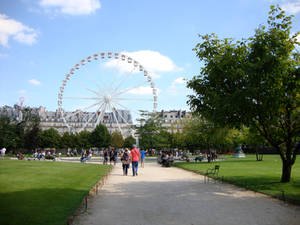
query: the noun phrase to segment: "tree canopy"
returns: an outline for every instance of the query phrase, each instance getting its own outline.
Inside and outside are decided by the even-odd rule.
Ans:
[[[120,148],[123,147],[124,141],[123,137],[120,131],[116,131],[112,133],[111,138],[111,146],[116,148]]]
[[[111,136],[106,126],[102,124],[98,124],[95,129],[91,132],[90,139],[90,143],[91,143],[93,147],[107,147],[110,145],[111,137]]]

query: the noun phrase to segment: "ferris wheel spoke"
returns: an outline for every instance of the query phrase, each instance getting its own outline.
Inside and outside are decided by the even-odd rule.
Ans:
[[[114,73],[113,78],[109,86],[109,90],[110,89],[112,88],[117,76],[117,73]],[[120,59],[119,60],[118,58],[116,67],[120,66],[119,65]]]
[[[96,82],[96,78],[95,80],[94,78],[91,74],[91,73],[87,71],[87,73],[92,82],[94,82],[98,89],[102,89],[101,88],[97,81]]]
[[[115,109],[112,109],[112,112],[115,119],[120,132],[121,132],[121,133],[123,137],[123,133],[117,118],[115,113]]]
[[[65,117],[66,118],[68,118],[75,115],[85,111],[95,106],[100,104],[102,102],[97,102],[93,104],[86,107],[82,109],[80,109],[80,111],[71,112],[70,114]]]
[[[96,123],[97,126],[100,122],[101,121],[102,122],[104,115],[105,112],[107,107],[107,103],[106,102],[102,108],[101,112],[98,117]]]
[[[128,92],[142,86],[148,82],[149,81],[143,81],[143,82],[136,85],[130,88],[128,88],[119,92],[114,95],[115,96],[119,96],[120,95]]]
[[[69,80],[78,86],[87,90],[97,95],[98,97],[98,92],[87,87],[81,83],[73,80]]]
[[[115,104],[119,106],[128,111],[131,111],[138,115],[140,113],[134,110],[129,110],[128,108],[121,104],[117,102]]]
[[[121,113],[119,113],[119,115],[123,120],[126,124],[126,125],[130,126],[132,125],[128,123],[128,120],[127,120],[123,117]],[[115,109],[116,108],[115,105],[112,104],[113,108]]]
[[[97,109],[95,113],[92,113],[92,115],[87,121],[84,125],[82,129],[81,130],[85,129],[87,126],[91,121],[97,114],[101,109],[103,107],[104,103],[102,103],[102,105]]]
[[[113,94],[115,94],[118,90],[125,82],[133,73],[136,68],[133,68],[131,72],[126,75],[128,76],[125,76],[121,82],[119,84],[113,91]]]
[[[68,99],[79,100],[99,100],[99,98],[95,97],[64,97],[64,99]]]
[[[114,98],[118,101],[153,101],[153,99],[145,98]]]

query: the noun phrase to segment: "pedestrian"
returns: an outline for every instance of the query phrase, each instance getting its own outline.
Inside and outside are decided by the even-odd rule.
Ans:
[[[121,154],[121,158],[123,171],[123,176],[127,176],[128,175],[128,171],[130,162],[129,157],[129,150],[127,147],[124,152]]]
[[[145,154],[146,156],[147,151],[143,150],[140,151],[141,157],[141,167],[144,168]]]
[[[113,152],[113,155],[114,159],[113,157],[114,164],[115,166],[118,160],[118,151],[116,147]]]
[[[108,161],[109,151],[108,153],[108,148],[106,148],[103,154],[103,159],[104,157],[103,164],[103,165],[107,165]]]
[[[1,158],[4,159],[5,155],[6,149],[4,146],[1,150]]]
[[[114,160],[114,150],[115,149],[111,148],[109,150],[109,156],[110,166]]]
[[[137,176],[138,174],[138,163],[140,159],[140,153],[138,149],[137,150],[136,145],[133,145],[133,149],[131,150],[130,157],[132,164],[132,168],[133,176]]]

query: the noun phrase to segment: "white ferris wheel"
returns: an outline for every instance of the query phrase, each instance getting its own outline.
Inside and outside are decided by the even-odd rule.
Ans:
[[[65,125],[70,132],[79,132],[86,129],[95,127],[100,123],[114,125],[122,134],[125,128],[131,127],[132,123],[132,114],[138,115],[140,110],[152,111],[155,112],[157,107],[157,90],[150,74],[140,63],[125,53],[102,52],[94,54],[83,59],[72,67],[63,80],[58,95],[58,108]]]

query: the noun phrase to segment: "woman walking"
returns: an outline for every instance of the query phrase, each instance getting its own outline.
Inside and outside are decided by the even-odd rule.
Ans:
[[[129,151],[127,147],[124,152],[121,154],[121,158],[123,171],[123,176],[127,176],[128,174],[128,170],[130,162],[129,157]]]
[[[103,155],[103,160],[104,158],[103,163],[105,165],[107,165],[108,161],[109,151],[108,153],[108,148],[106,148]]]

